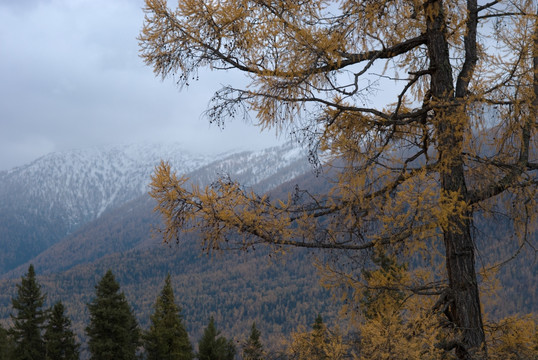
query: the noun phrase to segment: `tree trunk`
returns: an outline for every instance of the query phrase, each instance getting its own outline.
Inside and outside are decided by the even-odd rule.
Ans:
[[[450,62],[443,9],[441,0],[426,2],[428,48],[431,72],[431,92],[435,115],[434,119],[440,168],[441,189],[443,194],[448,195],[457,193],[460,201],[468,198],[462,156],[463,136],[468,120],[464,105],[454,105],[454,84]],[[485,339],[481,314],[479,294],[475,268],[474,245],[470,230],[472,213],[450,214],[448,224],[443,230],[449,290],[447,315],[458,331],[458,338],[452,343],[459,359],[486,359]]]

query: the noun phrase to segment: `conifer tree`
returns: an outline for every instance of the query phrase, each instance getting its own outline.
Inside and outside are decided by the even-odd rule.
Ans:
[[[71,322],[69,318],[64,315],[64,306],[61,302],[57,302],[50,311],[48,323],[45,329],[44,338],[45,342],[46,356],[46,360],[77,360],[79,357],[79,346],[76,342],[75,335],[71,328]]]
[[[194,358],[193,350],[186,330],[182,320],[181,309],[174,301],[174,296],[173,289],[171,284],[170,275],[167,275],[164,286],[159,297],[157,298],[155,306],[155,311],[151,316],[151,324],[150,329],[143,335],[144,344],[148,360],[190,360]]]
[[[198,360],[233,360],[236,353],[235,347],[232,341],[227,339],[223,336],[219,336],[220,332],[216,328],[213,317],[211,317],[208,325],[199,343],[198,356]]]
[[[37,282],[33,265],[30,265],[27,274],[22,277],[21,284],[17,284],[17,296],[11,300],[13,309],[17,311],[16,315],[11,315],[13,322],[13,326],[11,332],[15,346],[13,354],[13,358],[17,360],[42,360],[44,352],[44,344],[41,333],[46,316],[42,307],[45,301],[46,295],[41,293],[41,287]]]
[[[398,263],[396,258],[380,250],[376,250],[376,254],[373,258],[373,262],[376,266],[375,270],[364,270],[362,274],[369,285],[365,288],[363,292],[356,294],[359,298],[357,302],[360,304],[363,313],[366,318],[370,319],[375,316],[379,309],[379,303],[384,307],[394,306],[393,308],[399,307],[405,298],[405,293],[399,290],[395,291],[389,289],[394,288],[398,289],[399,285],[407,280],[407,265]]]
[[[358,330],[360,336],[357,342],[361,359],[384,360],[397,359],[402,360],[425,359],[444,359],[441,348],[447,342],[447,332],[437,326],[442,320],[442,316],[436,311],[431,311],[434,306],[430,297],[408,297],[402,290],[396,291],[390,289],[400,289],[400,284],[409,282],[409,275],[406,264],[400,264],[395,256],[378,250],[373,260],[377,267],[375,270],[364,271],[363,275],[369,285],[363,291],[355,294],[358,298],[352,303],[359,303],[366,321],[361,323]]]
[[[109,269],[96,287],[96,296],[88,306],[90,314],[90,323],[86,328],[86,333],[89,339],[89,348],[92,360],[131,360],[136,359],[136,351],[139,344],[139,331],[136,319],[133,314],[123,292],[119,292],[120,286]]]
[[[263,359],[264,353],[263,346],[260,340],[260,332],[257,328],[255,322],[252,324],[250,336],[243,345],[243,358],[246,360],[259,360]]]
[[[313,325],[312,339],[313,349],[312,348],[314,357],[321,359],[326,357],[323,350],[326,340],[326,327],[323,321],[321,314],[318,314]]]
[[[12,341],[7,330],[3,328],[0,323],[0,359],[10,360],[11,358],[13,347]]]

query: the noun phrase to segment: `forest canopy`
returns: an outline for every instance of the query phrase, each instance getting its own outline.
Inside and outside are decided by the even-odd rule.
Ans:
[[[188,184],[188,179],[174,174],[166,162],[156,169],[150,190],[164,219],[162,231],[165,241],[177,241],[182,231],[200,231],[205,249],[250,248],[263,242],[279,250],[288,246],[321,249],[331,255],[320,267],[325,286],[346,291],[350,305],[341,312],[354,321],[360,334],[370,334],[371,343],[362,343],[363,354],[373,348],[380,354],[400,358],[438,357],[443,352],[460,359],[492,359],[499,349],[486,329],[482,313],[478,275],[501,264],[506,258],[491,264],[477,264],[477,224],[500,221],[511,235],[505,241],[516,241],[518,251],[536,251],[538,160],[537,156],[538,62],[538,16],[535,2],[526,0],[496,0],[479,4],[477,0],[301,1],[240,0],[224,1],[184,0],[173,11],[164,0],[146,0],[144,27],[139,37],[141,56],[161,78],[174,77],[180,86],[187,85],[205,68],[243,72],[248,83],[245,87],[226,86],[216,91],[206,112],[211,121],[221,123],[240,114],[254,113],[260,127],[288,130],[294,138],[307,144],[320,165],[334,176],[328,191],[317,194],[301,188],[290,192],[289,198],[277,200],[248,190],[226,177],[205,188]],[[392,338],[390,334],[406,333],[417,328],[423,336]]]

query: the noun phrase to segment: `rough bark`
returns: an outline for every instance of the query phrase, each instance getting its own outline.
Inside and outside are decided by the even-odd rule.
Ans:
[[[452,194],[457,193],[460,200],[466,200],[468,195],[466,186],[462,156],[463,136],[464,128],[468,119],[463,106],[456,105],[452,73],[449,55],[442,1],[426,2],[427,23],[428,49],[432,71],[431,76],[431,95],[437,105],[434,109],[437,120],[435,120],[438,143],[441,187],[444,194]],[[448,225],[443,229],[446,265],[450,294],[447,315],[459,333],[459,338],[454,347],[459,360],[486,359],[485,339],[481,314],[479,294],[475,266],[474,245],[470,228],[470,214],[455,214],[449,217]],[[457,91],[464,93],[461,88]]]

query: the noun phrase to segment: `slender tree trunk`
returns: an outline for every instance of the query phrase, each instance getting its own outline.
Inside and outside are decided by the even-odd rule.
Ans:
[[[446,38],[445,20],[441,0],[426,2],[428,47],[431,71],[431,95],[434,102],[437,148],[439,155],[441,189],[444,195],[457,194],[460,201],[468,198],[462,158],[463,136],[468,119],[464,106],[455,106],[452,101],[455,97],[452,70],[449,59],[448,44]],[[448,225],[443,230],[449,290],[447,315],[458,331],[458,337],[451,344],[460,360],[486,359],[485,339],[481,314],[479,294],[475,268],[474,245],[470,229],[471,213],[456,213],[449,217]]]

